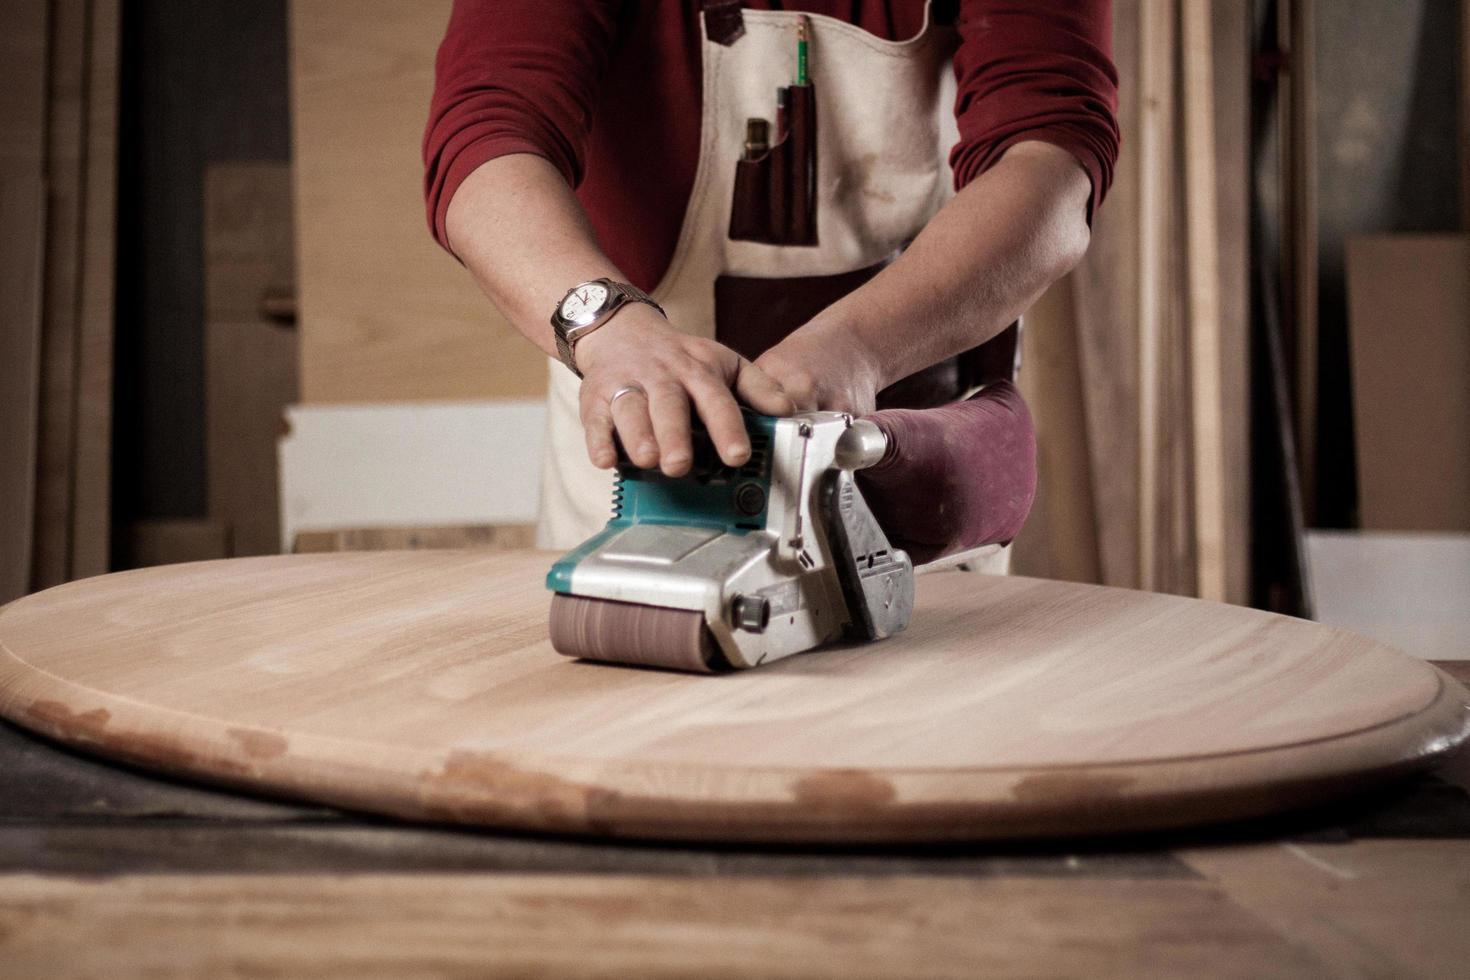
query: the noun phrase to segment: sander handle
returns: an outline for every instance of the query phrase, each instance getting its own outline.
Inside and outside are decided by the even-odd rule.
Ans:
[[[888,441],[880,427],[869,419],[857,419],[852,421],[838,439],[834,448],[834,462],[843,470],[859,470],[875,465],[881,461],[887,453]]]

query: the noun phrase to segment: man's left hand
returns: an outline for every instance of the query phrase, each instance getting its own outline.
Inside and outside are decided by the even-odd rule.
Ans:
[[[818,410],[847,412],[857,417],[874,412],[880,374],[872,359],[850,331],[826,324],[819,317],[796,331],[755,360],[755,364],[778,383],[800,411]]]

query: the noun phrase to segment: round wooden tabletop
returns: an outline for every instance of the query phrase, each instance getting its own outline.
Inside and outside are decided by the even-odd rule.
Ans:
[[[1427,664],[1359,635],[1248,609],[1118,589],[948,571],[919,577],[913,624],[890,641],[813,652],[748,672],[705,677],[565,660],[547,641],[549,553],[477,551],[283,556],[163,567],[92,578],[24,598],[0,610],[0,713],[17,723],[80,748],[166,772],[398,816],[543,831],[706,840],[933,841],[1137,831],[1258,815],[1340,796],[1435,762],[1466,739],[1470,718],[1466,690]]]

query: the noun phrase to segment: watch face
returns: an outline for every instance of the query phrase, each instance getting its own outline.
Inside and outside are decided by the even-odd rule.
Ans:
[[[605,285],[593,282],[584,284],[578,287],[563,300],[560,312],[562,319],[575,324],[581,324],[591,321],[605,306],[609,297],[609,291]]]

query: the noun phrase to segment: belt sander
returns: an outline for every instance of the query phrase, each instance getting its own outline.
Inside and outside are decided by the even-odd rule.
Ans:
[[[913,605],[914,569],[906,552],[893,548],[865,502],[852,474],[881,460],[887,444],[876,424],[840,413],[816,412],[778,419],[744,412],[753,452],[745,466],[731,467],[721,463],[706,432],[695,430],[692,471],[676,479],[619,461],[613,493],[612,518],[603,530],[555,563],[546,580],[553,595],[549,633],[555,650],[572,657],[704,672],[754,667],[840,639],[877,640],[905,629]]]

